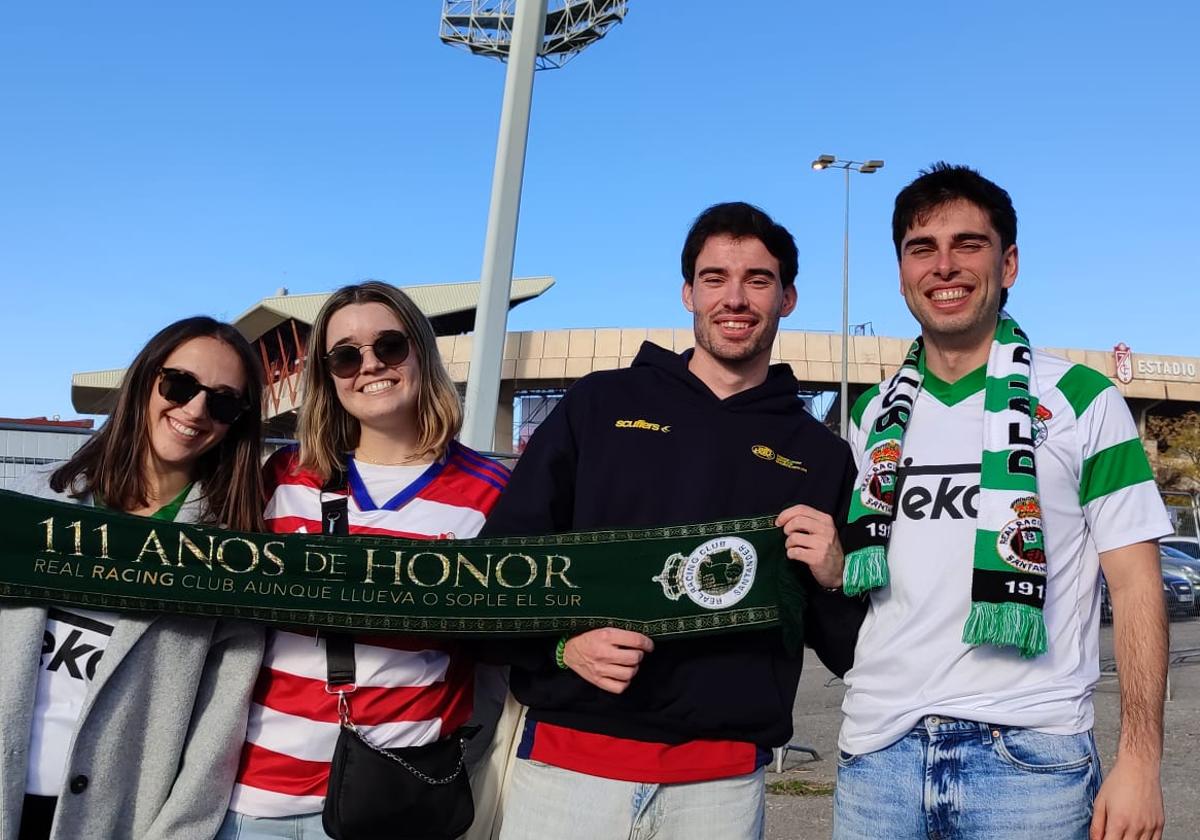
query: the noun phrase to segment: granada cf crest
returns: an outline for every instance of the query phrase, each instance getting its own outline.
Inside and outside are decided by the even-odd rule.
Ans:
[[[1129,384],[1133,378],[1133,371],[1131,349],[1123,341],[1114,346],[1113,351],[1116,377],[1122,384]]]
[[[718,537],[702,544],[686,556],[678,553],[671,555],[665,563],[662,572],[651,580],[660,584],[666,597],[674,601],[685,595],[700,607],[715,610],[732,606],[744,598],[752,586],[757,568],[757,553],[750,543],[738,537]]]
[[[897,481],[897,471],[901,450],[899,444],[893,440],[880,441],[868,454],[871,462],[860,489],[861,501],[864,506],[877,512],[888,515],[892,512]]]
[[[1006,524],[999,534],[997,542],[997,549],[1001,558],[1011,566],[1023,572],[1041,575],[1046,575],[1045,556],[1045,546],[1040,505],[1036,496],[1025,496],[1017,499],[1010,504],[1017,517]]]

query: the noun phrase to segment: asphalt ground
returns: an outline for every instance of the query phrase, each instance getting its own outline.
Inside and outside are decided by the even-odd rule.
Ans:
[[[837,737],[844,686],[823,667],[812,653],[808,652],[793,714],[795,733],[791,742],[815,747],[820,757],[818,761],[801,752],[788,752],[782,774],[775,774],[773,765],[767,772],[768,789],[785,787],[803,794],[767,795],[767,840],[822,840],[830,837],[832,825],[832,788],[836,777]],[[1168,840],[1192,840],[1200,838],[1200,618],[1171,621],[1171,648],[1175,662],[1169,671],[1169,698],[1165,707],[1165,737],[1162,778],[1167,821],[1164,837]],[[1110,768],[1115,757],[1119,728],[1119,697],[1116,676],[1102,676],[1094,697],[1096,716],[1095,734],[1105,768]],[[1112,660],[1112,627],[1101,626],[1101,660]]]

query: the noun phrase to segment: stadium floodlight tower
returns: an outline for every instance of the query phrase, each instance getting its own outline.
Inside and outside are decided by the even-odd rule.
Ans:
[[[533,0],[532,6],[540,5],[545,9],[542,41],[534,60],[537,69],[559,68],[589,45],[603,37],[611,27],[623,21],[628,0]],[[515,0],[444,0],[440,38],[445,43],[463,47],[473,53],[505,60],[513,47]]]
[[[479,302],[477,307],[462,439],[473,448],[487,450],[493,449],[497,408],[526,148],[534,69],[559,68],[625,18],[628,0],[444,0],[439,36],[443,42],[507,62],[502,108],[484,251]]]

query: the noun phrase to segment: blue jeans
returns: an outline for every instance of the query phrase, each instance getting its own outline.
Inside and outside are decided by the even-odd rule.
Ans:
[[[502,817],[501,840],[708,840],[763,840],[765,803],[764,774],[761,768],[745,776],[694,783],[644,784],[595,777],[519,758],[513,768]]]
[[[1086,840],[1101,776],[1100,761],[1091,732],[1065,736],[1045,734],[1034,730],[930,716],[900,740],[876,752],[854,756],[840,751],[834,806],[834,840],[887,837],[891,840],[1024,840]]]
[[[272,818],[260,818],[229,811],[214,840],[328,840],[328,836],[323,829],[321,813]]]

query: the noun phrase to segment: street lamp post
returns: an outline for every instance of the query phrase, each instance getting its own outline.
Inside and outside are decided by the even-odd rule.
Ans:
[[[813,170],[842,169],[845,173],[845,201],[843,257],[842,315],[839,432],[844,439],[848,439],[848,427],[849,407],[848,403],[849,281],[850,172],[872,174],[884,166],[884,161],[875,159],[865,161],[841,160],[832,155],[822,154],[811,163]]]

